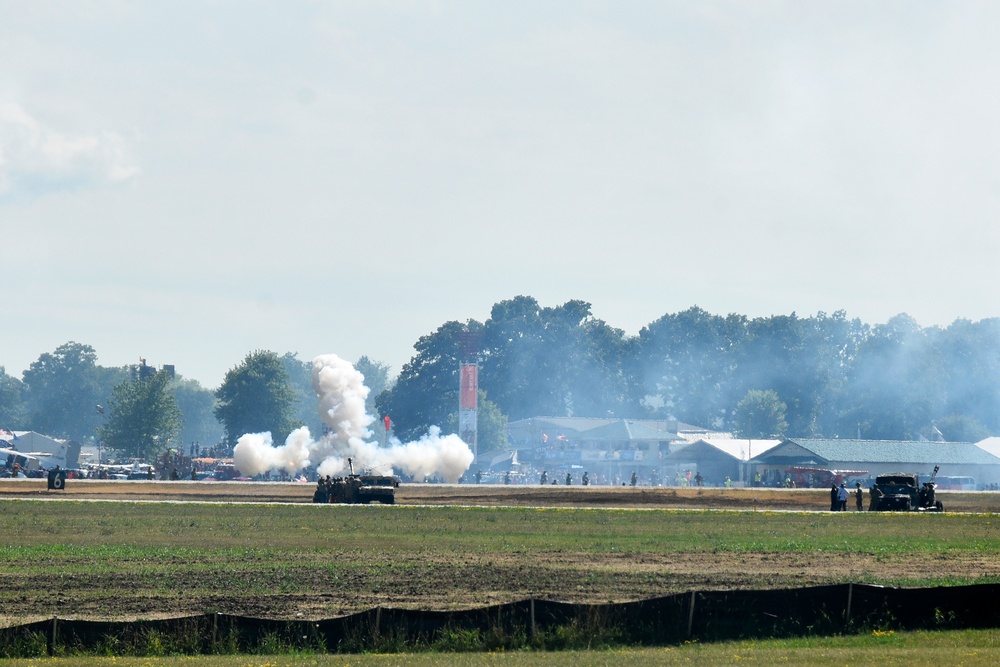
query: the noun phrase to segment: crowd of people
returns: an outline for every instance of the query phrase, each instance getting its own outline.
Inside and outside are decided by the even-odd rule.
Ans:
[[[592,472],[580,466],[546,469],[523,464],[514,469],[496,470],[475,469],[463,476],[461,483],[519,485],[531,484],[552,485],[670,487],[707,486],[729,487],[733,485],[732,480],[727,476],[712,483],[706,480],[700,471],[692,470],[679,470],[672,474],[662,474],[655,469],[641,474],[638,470],[609,474],[601,472]]]

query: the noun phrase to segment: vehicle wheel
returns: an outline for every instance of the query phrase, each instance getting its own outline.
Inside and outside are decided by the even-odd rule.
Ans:
[[[943,504],[940,500],[935,502],[935,507],[937,511],[942,512],[943,512]]]

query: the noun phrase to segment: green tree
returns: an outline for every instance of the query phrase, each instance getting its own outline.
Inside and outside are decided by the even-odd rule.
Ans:
[[[939,355],[945,362],[946,378],[944,384],[947,404],[941,414],[958,414],[967,415],[979,422],[991,433],[1000,433],[1000,384],[997,380],[1000,375],[1000,318],[990,318],[976,323],[960,319],[952,323],[939,338]],[[967,441],[968,438],[954,439],[946,433],[951,441]]]
[[[981,422],[974,418],[966,415],[950,415],[936,421],[935,426],[941,433],[946,442],[978,442],[988,437],[991,433]],[[928,439],[932,439],[928,433]]]
[[[495,403],[487,399],[485,391],[479,390],[477,404],[477,448],[480,453],[508,449],[507,424],[508,420]],[[447,423],[451,432],[457,433],[459,428],[459,414],[456,410],[451,416]]]
[[[169,447],[181,430],[182,416],[171,386],[172,381],[168,373],[161,371],[144,378],[138,377],[120,383],[113,389],[106,411],[107,423],[98,429],[99,436],[107,448],[118,451],[125,457],[143,459],[150,461]]]
[[[737,404],[733,418],[733,432],[738,438],[757,439],[767,439],[783,437],[788,427],[785,416],[786,412],[786,406],[779,398],[777,392],[770,390],[753,390],[748,391],[745,397]]]
[[[403,368],[392,388],[380,393],[375,400],[377,414],[383,416],[388,415],[393,420],[395,436],[404,441],[417,439],[426,432],[430,425],[446,426],[453,412],[457,409],[459,390],[459,335],[465,331],[481,331],[482,325],[471,319],[466,325],[456,321],[446,322],[434,332],[420,338],[415,345],[416,354]]]
[[[389,373],[390,365],[373,360],[366,356],[361,356],[353,366],[364,376],[364,384],[371,391],[366,401],[366,409],[369,415],[378,416],[374,398],[390,387]]]
[[[936,415],[945,414],[944,389],[948,366],[938,353],[940,329],[922,329],[909,315],[901,314],[890,319],[887,323],[873,327],[866,339],[859,345],[856,357],[848,370],[847,379],[848,402],[842,416],[841,432],[855,436],[858,432],[863,439],[905,440],[917,439],[921,428],[928,426]]]
[[[495,303],[484,327],[481,342],[482,365],[479,386],[488,387],[488,393],[507,415],[514,419],[521,419],[533,415],[564,416],[566,405],[560,405],[557,394],[550,389],[560,381],[556,360],[551,359],[543,350],[545,338],[541,308],[536,299],[523,295]]]
[[[25,391],[23,383],[16,378],[7,375],[4,367],[0,365],[0,428],[11,429],[22,429],[26,422],[26,411],[23,396]]]
[[[218,402],[214,410],[215,415],[224,426],[227,442],[233,447],[240,436],[249,433],[270,432],[275,443],[283,443],[293,427],[293,406],[295,397],[280,356],[272,352],[259,350],[249,354],[240,365],[228,371],[216,395]]]
[[[376,418],[369,428],[373,433],[373,438],[381,443],[386,441],[386,434],[383,417],[379,412],[376,402],[377,397],[391,387],[389,376],[390,366],[386,364],[373,360],[366,356],[361,356],[353,366],[364,376],[364,384],[370,390],[366,401],[366,413]]]
[[[642,372],[644,403],[655,418],[674,418],[712,428],[724,428],[726,415],[735,398],[731,396],[738,351],[747,334],[748,320],[742,315],[716,316],[696,306],[682,312],[665,315],[641,330],[636,350]]]
[[[125,369],[107,369],[96,365],[96,354],[93,347],[71,341],[60,346],[54,352],[42,354],[22,375],[25,388],[29,428],[53,437],[82,439],[94,433],[100,421],[93,406],[105,403],[112,389],[127,377]]]
[[[312,434],[320,434],[322,430],[322,421],[317,410],[317,397],[312,385],[312,363],[299,360],[296,354],[286,353],[281,358],[281,363],[288,377],[288,384],[293,396],[292,405],[292,423],[295,427],[306,425]]]
[[[628,398],[633,395],[626,381],[624,354],[627,348],[627,340],[623,332],[592,316],[590,303],[574,299],[555,307],[541,307],[533,297],[519,296],[496,304],[483,328],[481,384],[504,413],[517,420],[534,415],[595,417],[629,412]]]
[[[182,416],[183,428],[177,439],[185,453],[189,453],[193,444],[198,443],[201,448],[213,445],[220,441],[224,434],[224,429],[213,413],[216,401],[214,392],[203,387],[197,380],[178,378],[173,383],[172,390],[178,407]]]

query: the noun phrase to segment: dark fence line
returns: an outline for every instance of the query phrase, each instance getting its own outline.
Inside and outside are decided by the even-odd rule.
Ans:
[[[120,622],[54,618],[0,629],[0,657],[93,653],[110,655],[179,653],[188,654],[278,652],[291,649],[333,653],[431,648],[447,650],[476,650],[533,646],[550,649],[584,645],[668,645],[690,640],[707,641],[828,634],[883,629],[1000,628],[1000,584],[923,588],[894,588],[860,584],[844,584],[793,589],[732,591],[695,591],[628,603],[576,604],[535,599],[460,611],[413,610],[381,607],[341,617],[312,621],[263,619],[216,613],[167,619]]]

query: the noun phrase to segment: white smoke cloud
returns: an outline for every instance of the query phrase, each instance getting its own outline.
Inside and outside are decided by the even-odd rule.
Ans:
[[[312,441],[308,428],[303,426],[290,433],[284,446],[277,447],[273,446],[270,432],[243,435],[238,440],[234,452],[234,466],[244,474],[251,476],[264,473],[273,469],[283,469],[293,474],[310,465],[311,450],[310,445]]]
[[[128,158],[123,138],[118,134],[106,131],[87,135],[69,136],[44,125],[18,105],[10,102],[0,102],[0,195],[19,187],[26,189],[55,188],[118,184],[131,178],[139,171]]]
[[[319,440],[313,440],[306,426],[297,429],[288,436],[284,445],[274,447],[270,433],[246,434],[239,439],[234,451],[234,464],[242,474],[252,476],[272,470],[284,470],[293,474],[310,465],[316,465],[319,475],[340,475],[348,471],[347,459],[351,457],[355,471],[370,470],[382,474],[392,474],[397,468],[418,480],[438,474],[448,482],[456,482],[472,463],[473,455],[467,444],[456,434],[442,436],[438,427],[431,427],[428,434],[416,442],[404,443],[392,438],[387,448],[369,441],[372,434],[368,427],[375,419],[365,412],[365,401],[369,393],[362,374],[348,362],[333,354],[317,356],[313,361],[313,388],[317,395],[320,416],[327,431]]]

